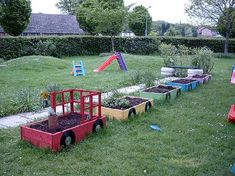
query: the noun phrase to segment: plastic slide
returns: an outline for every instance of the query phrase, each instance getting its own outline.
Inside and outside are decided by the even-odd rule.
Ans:
[[[234,84],[235,84],[235,70],[232,71],[231,83]]]
[[[99,68],[94,70],[94,72],[100,72],[106,69],[113,61],[114,60],[118,59],[117,58],[117,56],[115,55],[113,55],[107,59]]]

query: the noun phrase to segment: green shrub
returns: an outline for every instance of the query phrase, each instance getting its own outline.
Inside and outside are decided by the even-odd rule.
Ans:
[[[142,79],[142,83],[146,84],[145,85],[145,87],[151,87],[155,85],[156,77],[156,75],[152,72],[147,71],[143,73]]]
[[[27,112],[36,111],[40,109],[42,107],[41,102],[39,90],[27,88],[25,89],[23,89],[16,93],[15,97],[14,98],[14,103],[13,103],[17,108],[17,112]]]
[[[135,71],[131,73],[130,76],[130,81],[131,85],[140,84],[142,79],[142,73],[138,71]]]
[[[7,60],[23,56],[34,55],[45,55],[57,57],[69,56],[86,55],[98,55],[98,54],[111,51],[111,42],[110,37],[88,36],[57,36],[55,37],[4,37],[0,38],[0,58]],[[159,40],[155,38],[147,38],[141,37],[131,38],[115,37],[115,49],[118,51],[124,52],[132,54],[141,54],[145,55],[147,54],[151,54],[158,51]]]
[[[175,46],[184,45],[190,48],[199,48],[206,47],[213,51],[214,52],[224,52],[224,39],[216,38],[217,39],[211,38],[205,38],[187,37],[158,37],[158,38],[162,43],[174,45]],[[234,52],[235,50],[235,40],[233,39],[232,38],[229,42],[229,52]]]
[[[214,64],[214,60],[213,62],[214,57],[214,53],[209,49],[205,47],[197,49],[194,50],[194,52],[195,52],[193,56],[192,54],[192,64],[193,66],[198,68],[203,69],[204,73],[210,73],[213,68]]]
[[[177,62],[177,48],[174,46],[170,44],[161,44],[159,47],[159,49],[160,53],[163,58],[164,64],[166,67],[173,66],[175,66]]]

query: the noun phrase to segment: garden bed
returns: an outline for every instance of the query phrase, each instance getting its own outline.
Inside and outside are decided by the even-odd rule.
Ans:
[[[71,113],[73,114],[68,114],[64,116],[60,116],[58,119],[59,126],[57,129],[51,130],[49,129],[48,124],[48,120],[44,120],[39,122],[32,123],[27,125],[22,125],[21,128],[21,140],[27,141],[32,144],[40,148],[48,148],[53,150],[54,151],[59,151],[64,147],[68,146],[72,144],[77,143],[85,139],[87,135],[91,133],[96,131],[97,126],[104,127],[106,126],[106,118],[102,116],[102,117],[98,118],[98,116],[93,116],[91,120],[84,121],[81,125],[81,115],[79,114]]]
[[[151,87],[140,92],[140,96],[143,97],[148,98],[152,98],[156,101],[159,100],[164,101],[168,100],[169,101],[170,99],[174,99],[181,94],[181,89],[178,87],[169,86],[165,85],[161,85],[157,86]]]
[[[108,116],[111,119],[125,120],[138,114],[149,111],[153,106],[154,102],[153,103],[153,99],[149,99],[137,97],[127,96],[125,97],[120,98],[122,99],[117,99],[122,101],[122,100],[126,101],[126,99],[129,103],[124,107],[123,106],[110,104],[111,105],[102,105],[101,107],[101,111],[102,115]]]
[[[181,87],[181,90],[185,92],[188,91],[190,91],[198,87],[199,83],[199,81],[192,79],[179,79],[177,80],[176,80],[166,83],[167,85],[172,86],[177,86]]]
[[[21,125],[21,140],[26,141],[40,148],[48,148],[54,151],[58,151],[62,149],[62,147],[66,147],[85,139],[87,135],[93,132],[98,132],[102,128],[106,126],[106,118],[101,115],[101,93],[99,92],[86,90],[72,89],[68,89],[70,90],[65,90],[51,93],[51,108],[50,115],[48,119],[26,125]],[[58,106],[62,106],[62,115],[56,115],[56,110]],[[65,105],[70,104],[68,111],[65,111]],[[98,98],[98,103],[94,103],[93,98]],[[77,105],[80,107],[78,112],[75,107]],[[56,99],[61,96],[61,99]]]
[[[201,75],[195,75],[187,78],[192,79],[199,81],[200,84],[204,84],[208,83],[209,80],[211,80],[211,75],[205,74]]]

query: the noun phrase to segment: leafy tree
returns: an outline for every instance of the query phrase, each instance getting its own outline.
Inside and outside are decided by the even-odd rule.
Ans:
[[[185,9],[189,16],[199,18],[203,20],[206,22],[213,24],[216,24],[221,16],[223,15],[225,16],[224,20],[225,26],[225,39],[226,37],[224,48],[224,53],[227,54],[228,52],[228,45],[231,31],[232,19],[231,10],[227,10],[235,7],[235,0],[190,0],[191,2],[192,3],[188,6]]]
[[[85,2],[80,5],[77,11],[77,18],[82,28],[88,32],[94,35],[95,34],[100,34],[104,35],[111,36],[112,45],[112,49],[114,52],[114,39],[117,34],[121,33],[125,22],[126,12],[126,8],[125,8],[123,0],[114,0],[116,1],[110,0],[86,0]]]
[[[63,13],[67,14],[74,15],[76,10],[76,7],[83,3],[86,0],[58,0],[60,1],[56,4],[57,8],[59,8]]]
[[[226,37],[226,17],[223,13],[223,15],[221,15],[218,21],[217,25],[217,29],[220,33],[221,34],[225,37]],[[226,9],[229,11],[231,10],[231,12],[226,12],[230,14],[231,14],[231,21],[232,19],[230,29],[230,34],[229,34],[231,38],[235,38],[235,8],[232,9],[232,8],[230,9]]]
[[[128,23],[131,30],[135,35],[139,36],[143,36],[145,35],[146,25],[146,17],[147,19],[147,33],[148,35],[151,31],[152,22],[152,18],[149,13],[148,10],[148,9],[141,5],[142,6],[137,6],[132,10],[134,11],[130,12],[128,19],[129,22]]]
[[[0,3],[1,7],[0,8],[0,25],[3,27],[4,31],[10,35],[17,36],[21,34],[26,28],[28,25],[30,21],[31,11],[31,4],[29,0],[1,0]]]

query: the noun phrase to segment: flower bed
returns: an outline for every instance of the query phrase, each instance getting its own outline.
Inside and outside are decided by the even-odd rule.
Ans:
[[[200,84],[204,84],[208,83],[209,80],[211,80],[211,75],[205,74],[201,75],[195,75],[187,78],[189,79],[193,79],[199,81]]]
[[[62,148],[81,141],[85,139],[87,135],[93,132],[98,132],[102,128],[106,126],[106,118],[101,115],[101,92],[71,89],[57,92],[51,92],[51,113],[48,119],[42,121],[29,124],[21,126],[21,140],[26,141],[40,148],[48,148],[54,151],[60,151]],[[62,114],[57,116],[56,111],[58,106],[62,106]],[[93,98],[98,98],[98,103],[94,103]],[[69,109],[65,111],[65,106],[70,104]],[[77,105],[80,108],[76,109]],[[96,113],[93,112],[96,110]]]
[[[174,99],[181,94],[181,89],[178,87],[169,86],[165,85],[160,85],[158,86],[154,86],[146,89],[140,92],[140,96],[143,97],[148,98],[152,98],[156,101],[157,100],[165,101],[167,100]]]
[[[133,117],[138,114],[141,113],[149,111],[153,106],[154,104],[153,99],[148,99],[139,97],[125,96],[127,97],[123,97],[120,99],[119,100],[127,101],[130,103],[124,107],[114,104],[108,104],[104,105],[104,103],[101,107],[101,111],[102,115],[104,115],[110,118],[110,119],[125,120],[129,118]]]
[[[179,79],[177,80],[176,80],[166,83],[167,85],[172,86],[177,86],[181,87],[181,90],[185,92],[188,91],[190,91],[198,87],[199,83],[199,81],[192,79]]]

